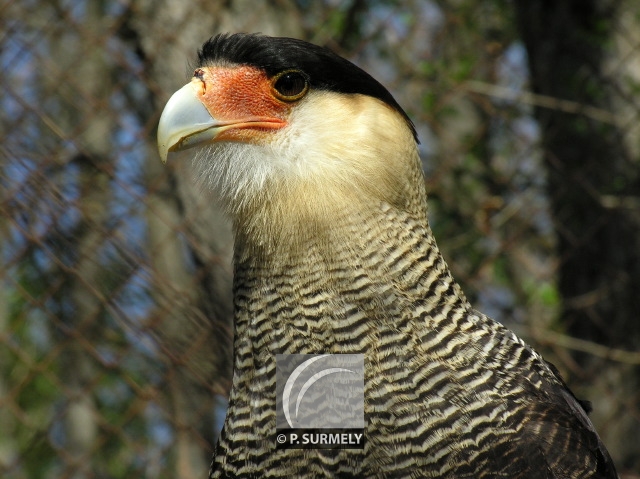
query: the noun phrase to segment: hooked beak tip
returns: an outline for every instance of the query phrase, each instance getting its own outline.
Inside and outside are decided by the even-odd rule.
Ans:
[[[216,137],[218,123],[209,113],[196,94],[196,88],[192,83],[188,83],[174,93],[168,101],[160,117],[157,134],[157,142],[159,154],[162,161],[166,164],[169,152],[182,150],[194,147],[200,144],[212,141]]]

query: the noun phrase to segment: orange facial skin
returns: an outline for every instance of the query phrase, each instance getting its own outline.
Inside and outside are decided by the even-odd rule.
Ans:
[[[241,65],[228,67],[222,66],[197,68],[191,81],[197,86],[197,96],[215,120],[225,125],[217,136],[215,141],[235,141],[255,143],[271,130],[283,128],[287,125],[287,118],[292,105],[277,98],[274,94],[272,79],[268,78],[265,72],[254,67]]]

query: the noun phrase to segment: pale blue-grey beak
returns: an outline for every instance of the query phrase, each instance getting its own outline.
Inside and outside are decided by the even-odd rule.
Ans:
[[[207,110],[196,94],[196,84],[188,83],[173,94],[167,103],[161,115],[159,122],[157,136],[159,154],[163,162],[166,162],[169,152],[184,150],[206,143],[213,142],[219,131],[219,127],[223,125],[215,120]]]

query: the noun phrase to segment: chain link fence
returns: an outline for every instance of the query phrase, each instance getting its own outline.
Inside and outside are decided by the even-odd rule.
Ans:
[[[253,31],[299,37],[327,46],[358,63],[389,87],[417,124],[429,191],[432,227],[447,260],[474,305],[517,331],[557,365],[579,397],[591,398],[595,407],[592,417],[625,478],[640,477],[640,306],[630,293],[640,278],[640,21],[636,1],[621,2],[617,9],[602,13],[597,57],[574,52],[575,83],[558,90],[544,84],[544,39],[525,26],[531,20],[517,2],[431,1],[218,2],[25,0],[0,2],[0,189],[0,476],[10,478],[203,478],[225,413],[225,398],[230,385],[232,348],[231,255],[233,247],[229,224],[215,205],[215,197],[194,178],[186,154],[163,167],[155,148],[155,130],[164,102],[189,76],[196,49],[210,36],[220,31]]]

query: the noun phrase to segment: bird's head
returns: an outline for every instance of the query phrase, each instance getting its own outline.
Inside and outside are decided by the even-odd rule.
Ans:
[[[400,207],[409,200],[404,196],[416,186],[408,187],[408,183],[415,182],[418,163],[416,130],[406,114],[384,87],[363,70],[327,49],[300,40],[251,34],[217,35],[205,43],[198,55],[198,63],[191,81],[172,96],[162,114],[158,129],[158,144],[161,157],[165,162],[170,152],[197,147],[196,161],[202,179],[216,191],[234,219],[267,208],[287,215],[297,211],[302,218],[319,209],[328,214],[335,205],[371,202],[372,198]]]

